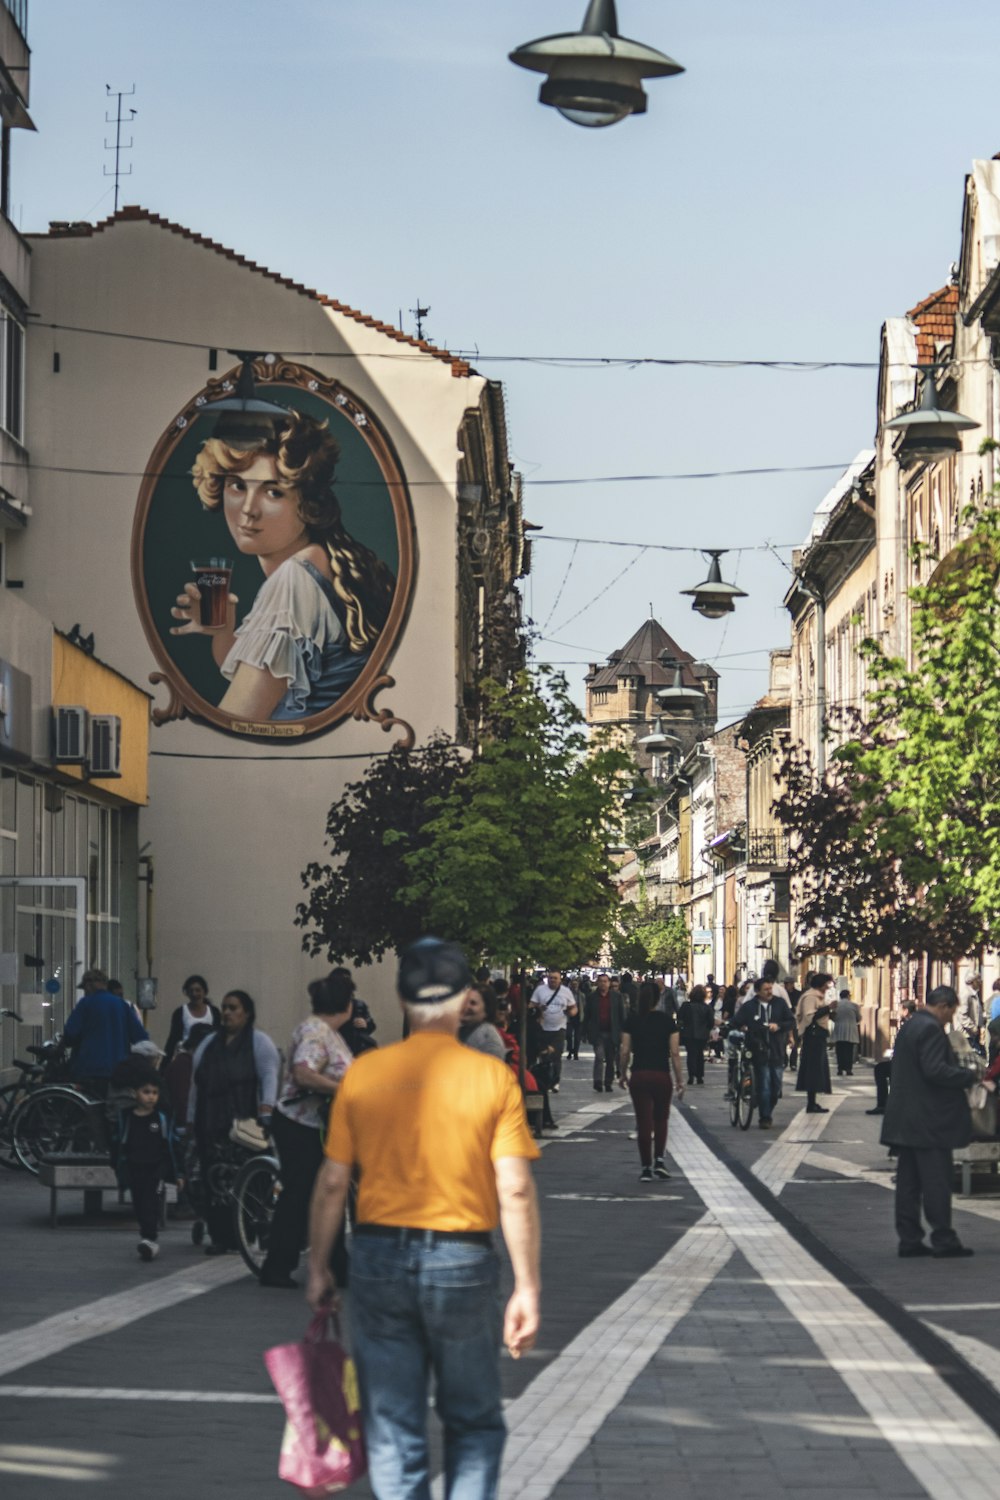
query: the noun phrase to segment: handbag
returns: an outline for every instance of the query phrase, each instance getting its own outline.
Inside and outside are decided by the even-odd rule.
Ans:
[[[341,1344],[339,1320],[328,1312],[320,1311],[312,1320],[302,1342],[269,1348],[263,1358],[287,1417],[279,1461],[279,1477],[313,1500],[341,1491],[364,1476],[368,1469],[360,1418],[360,1403],[355,1366]]]
[[[978,1139],[994,1139],[997,1134],[998,1106],[997,1096],[986,1088],[982,1082],[977,1082],[966,1091],[971,1116],[973,1136]]]
[[[270,1150],[270,1141],[267,1133],[254,1117],[247,1118],[234,1118],[229,1134],[229,1140],[234,1144],[252,1152],[264,1152]]]

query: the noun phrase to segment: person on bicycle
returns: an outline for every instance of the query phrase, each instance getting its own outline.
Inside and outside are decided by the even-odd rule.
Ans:
[[[754,982],[754,994],[737,1010],[734,1022],[735,1027],[745,1033],[753,1046],[759,1108],[759,1126],[766,1129],[772,1126],[774,1105],[781,1096],[788,1038],[793,1022],[790,1006],[783,997],[774,993],[774,982],[770,979],[760,978]]]

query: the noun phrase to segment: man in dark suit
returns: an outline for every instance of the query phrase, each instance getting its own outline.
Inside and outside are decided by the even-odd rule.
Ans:
[[[952,1226],[952,1149],[966,1145],[971,1138],[971,1117],[966,1093],[976,1076],[956,1063],[944,1031],[955,1015],[959,999],[951,986],[939,986],[929,994],[926,1005],[899,1029],[893,1054],[891,1084],[881,1135],[882,1143],[897,1150],[897,1167],[895,1215],[900,1258],[932,1255],[940,1259],[970,1256],[975,1252],[961,1244]],[[920,1208],[930,1227],[930,1246],[925,1243]]]

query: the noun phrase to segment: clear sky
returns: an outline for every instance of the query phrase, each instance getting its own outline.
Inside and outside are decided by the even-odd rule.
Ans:
[[[652,612],[685,648],[719,666],[721,716],[734,718],[766,688],[766,650],[787,643],[786,570],[767,542],[787,560],[836,474],[809,473],[676,482],[542,485],[543,480],[846,463],[873,438],[876,371],[779,372],[680,368],[578,369],[500,360],[521,355],[877,361],[880,325],[944,284],[958,252],[964,176],[972,160],[1000,151],[1000,9],[993,0],[758,0],[618,0],[621,32],[667,52],[688,69],[682,77],[649,83],[649,114],[598,132],[576,128],[536,102],[539,79],[507,63],[506,52],[537,35],[578,28],[586,0],[31,0],[32,112],[39,134],[17,133],[11,212],[23,230],[109,213],[104,85],[136,87],[132,172],[121,195],[388,321],[428,303],[428,337],[455,350],[477,351],[476,368],[505,382],[512,454],[526,481],[526,515],[541,526],[526,604],[542,630],[535,656],[563,663],[602,660]],[[703,622],[677,593],[705,576],[700,556],[544,540],[545,536],[750,549],[723,561],[751,596],[728,622]],[[583,671],[566,666],[579,696]]]

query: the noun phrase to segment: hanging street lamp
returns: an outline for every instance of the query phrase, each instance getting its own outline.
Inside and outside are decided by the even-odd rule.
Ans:
[[[231,351],[242,361],[233,393],[219,400],[207,402],[205,409],[206,415],[216,418],[211,435],[235,450],[249,450],[257,447],[273,436],[276,422],[288,420],[288,408],[261,399],[257,396],[253,365],[259,355],[242,351]]]
[[[934,377],[937,366],[920,366],[924,376],[920,402],[914,410],[894,418],[884,424],[886,431],[902,434],[896,456],[902,468],[919,461],[941,458],[961,451],[961,432],[979,428],[980,423],[959,413],[940,408],[937,403],[937,391]]]
[[[705,705],[706,696],[700,688],[687,686],[683,681],[681,665],[677,664],[675,668],[673,680],[670,686],[658,690],[656,696],[658,703],[666,714],[694,712]]]
[[[619,36],[615,0],[591,0],[580,32],[542,37],[519,47],[508,56],[515,65],[548,75],[539,92],[540,103],[552,106],[571,123],[587,127],[602,127],[614,124],[632,114],[645,114],[648,100],[640,82],[644,78],[673,76],[685,71],[680,64],[657,50]]]
[[[664,731],[662,716],[657,715],[653,729],[649,733],[637,739],[636,744],[648,752],[660,754],[680,748],[680,741]]]
[[[680,591],[683,595],[693,597],[692,609],[708,619],[719,619],[734,611],[736,598],[747,598],[746,593],[733,584],[723,582],[719,560],[725,549],[706,549],[706,554],[711,560],[707,579],[693,588]]]

